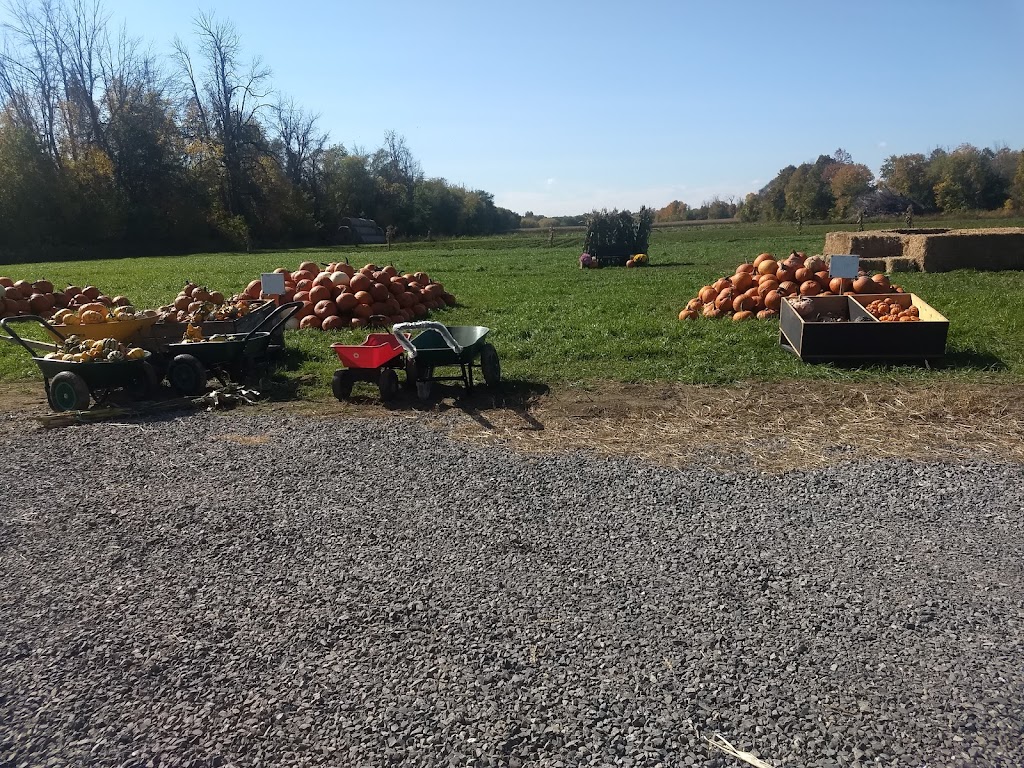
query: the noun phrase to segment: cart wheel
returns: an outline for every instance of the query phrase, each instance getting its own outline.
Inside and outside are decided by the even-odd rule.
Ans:
[[[144,400],[152,399],[158,394],[160,386],[160,378],[154,366],[147,361],[140,362],[137,376],[128,391],[135,399]]]
[[[353,375],[347,370],[344,369],[340,370],[336,370],[332,379],[332,390],[335,396],[339,400],[344,400],[349,398],[351,394],[354,382]]]
[[[499,359],[496,351],[492,344],[487,343],[481,347],[480,358],[480,362],[483,375],[486,384],[492,387],[497,386],[501,380],[501,372]]]
[[[417,397],[421,400],[429,400],[433,394],[434,382],[428,379],[429,380],[420,380],[416,382],[416,387]]]
[[[396,396],[399,390],[399,382],[397,374],[395,370],[391,368],[386,368],[381,371],[378,383],[380,394],[383,401],[390,401]]]
[[[62,371],[50,380],[48,391],[48,401],[52,409],[56,411],[84,410],[88,408],[90,400],[90,391],[86,383],[79,375],[69,371]]]
[[[169,364],[167,378],[172,387],[182,395],[196,396],[204,393],[207,385],[207,371],[200,361],[190,354],[179,354]]]
[[[417,363],[414,358],[408,358],[405,364],[405,381],[404,385],[407,390],[414,390],[419,376]]]

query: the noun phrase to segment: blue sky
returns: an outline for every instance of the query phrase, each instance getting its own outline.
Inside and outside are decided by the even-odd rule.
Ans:
[[[527,2],[349,2],[218,0],[209,3],[103,0],[112,22],[167,54],[176,35],[195,47],[192,21],[201,9],[235,25],[247,56],[259,55],[272,70],[274,87],[320,118],[320,126],[338,143],[375,150],[390,129],[402,135],[427,176],[491,192],[499,206],[546,215],[582,214],[596,208],[661,207],[676,198],[695,206],[715,196],[738,198],[761,187],[788,164],[799,164],[842,147],[876,173],[887,156],[961,145],[1024,149],[1024,0],[868,0],[854,3],[733,1]]]

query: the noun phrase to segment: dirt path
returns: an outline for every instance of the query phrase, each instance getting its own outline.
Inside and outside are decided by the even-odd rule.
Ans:
[[[960,459],[973,456],[1024,463],[1024,404],[1019,387],[1002,384],[883,385],[801,381],[712,387],[672,384],[626,384],[607,382],[549,388],[540,385],[508,384],[499,397],[482,393],[466,399],[458,388],[443,390],[442,397],[426,407],[411,397],[386,408],[370,389],[343,404],[333,400],[274,402],[273,407],[320,418],[408,418],[430,422],[459,439],[500,441],[527,453],[583,449],[606,455],[635,455],[665,466],[683,466],[698,457],[726,466],[755,466],[770,471],[827,465],[844,458],[897,457]],[[36,429],[40,418],[52,415],[37,381],[0,384],[0,418],[9,429],[26,421]]]

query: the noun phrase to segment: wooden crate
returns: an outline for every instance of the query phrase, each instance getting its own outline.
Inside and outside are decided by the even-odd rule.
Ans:
[[[811,298],[819,312],[839,314],[850,319],[845,322],[808,322],[798,315],[787,300],[783,300],[780,310],[780,344],[805,361],[851,360],[878,361],[925,360],[944,356],[949,324],[948,320],[916,295],[905,294],[873,294],[861,296],[816,296]],[[915,322],[881,322],[865,309],[867,304],[881,298],[890,298],[904,307],[918,307],[920,320]]]

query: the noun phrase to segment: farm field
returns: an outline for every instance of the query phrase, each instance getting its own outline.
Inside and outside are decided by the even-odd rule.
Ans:
[[[655,230],[650,244],[651,267],[636,269],[579,270],[576,261],[582,246],[581,233],[562,233],[549,247],[547,232],[480,239],[397,244],[389,252],[382,246],[202,254],[188,256],[6,265],[0,271],[15,279],[48,279],[56,283],[95,284],[108,294],[125,294],[141,309],[169,303],[186,278],[227,293],[240,291],[248,281],[278,266],[293,269],[304,259],[326,262],[347,258],[353,265],[394,263],[400,271],[426,271],[458,298],[459,306],[431,313],[433,318],[448,324],[476,324],[490,326],[506,380],[528,384],[565,385],[610,381],[622,383],[665,382],[714,386],[756,381],[820,380],[838,382],[974,382],[1017,383],[1024,377],[1024,273],[959,271],[939,274],[896,274],[892,280],[920,296],[951,320],[946,359],[934,365],[845,366],[805,364],[778,345],[778,321],[677,320],[678,312],[702,285],[733,272],[737,264],[765,251],[783,255],[794,249],[820,254],[829,225],[806,226],[801,235],[791,226],[717,225]],[[276,379],[281,397],[330,398],[330,377],[339,364],[329,345],[334,342],[359,343],[366,332],[304,330],[287,332],[288,356]],[[38,378],[38,369],[19,348],[0,344],[0,382]],[[943,226],[1009,225],[1005,219],[979,222],[942,222]]]
[[[676,320],[696,290],[761,252],[819,251],[826,231],[718,225],[655,231],[649,268],[578,270],[581,237],[535,235],[369,248],[3,266],[0,274],[97,285],[148,308],[167,303],[187,278],[225,292],[237,292],[261,272],[306,260],[386,263],[440,280],[461,304],[432,314],[443,323],[489,325],[505,371],[501,390],[421,404],[411,395],[385,406],[369,384],[345,404],[331,396],[332,341],[360,342],[366,331],[288,331],[286,356],[263,405],[220,412],[166,410],[53,430],[35,365],[17,348],[0,344],[0,425],[10,486],[19,488],[17,511],[0,522],[0,588],[11,614],[0,630],[11,673],[0,764],[237,764],[253,758],[280,766],[396,763],[518,765],[727,765],[712,735],[760,755],[770,765],[1021,764],[1022,482],[1024,435],[1022,274],[972,272],[896,277],[952,321],[947,355],[936,367],[807,365],[780,348],[776,321]],[[60,482],[41,456],[61,457]]]

